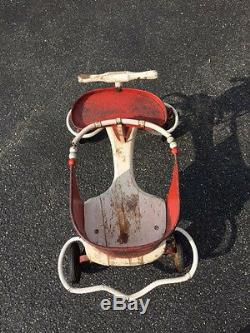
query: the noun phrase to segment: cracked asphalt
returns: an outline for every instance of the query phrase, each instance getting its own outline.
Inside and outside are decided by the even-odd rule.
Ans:
[[[180,0],[172,1],[126,1],[49,1],[45,0],[17,1],[0,1],[0,33],[1,48],[0,57],[1,139],[0,212],[0,333],[81,332],[188,332],[211,333],[218,332],[237,333],[250,332],[249,298],[249,169],[249,3],[245,1]],[[142,316],[137,311],[101,311],[100,301],[110,296],[106,294],[71,295],[63,289],[57,275],[57,259],[64,242],[74,235],[68,212],[68,185],[69,177],[66,163],[71,136],[65,127],[65,117],[74,100],[82,93],[99,85],[78,85],[76,78],[78,73],[99,73],[118,70],[143,71],[155,68],[159,73],[159,80],[134,82],[128,86],[149,90],[177,107],[181,115],[181,124],[174,135],[180,148],[181,189],[182,205],[180,225],[190,232],[197,244],[200,256],[199,267],[193,279],[185,283],[158,288],[147,295],[151,300],[146,314]],[[170,175],[170,166],[166,144],[159,137],[141,134],[136,141],[135,170],[137,182],[146,191],[164,198]],[[113,172],[110,147],[107,137],[94,142],[88,142],[81,146],[78,172],[82,196],[86,199],[104,191],[110,184]],[[104,283],[128,292],[136,291],[157,278],[172,276],[162,263],[134,268],[94,268],[82,277],[81,285]]]

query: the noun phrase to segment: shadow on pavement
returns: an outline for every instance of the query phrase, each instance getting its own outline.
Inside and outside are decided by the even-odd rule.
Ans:
[[[250,100],[250,78],[235,78],[230,81],[238,84],[227,90],[221,95],[216,97],[201,93],[189,96],[179,93],[173,93],[162,97],[181,111],[181,123],[175,132],[175,137],[181,136],[187,132],[191,133],[195,154],[195,158],[191,165],[180,174],[182,206],[181,214],[182,219],[192,221],[187,229],[197,242],[200,258],[209,258],[227,254],[234,244],[237,237],[237,230],[236,217],[240,212],[245,203],[249,198],[249,168],[245,165],[240,148],[237,132],[237,119],[246,113]]]
[[[249,333],[250,331],[250,325],[248,325],[244,328],[242,329],[237,333]]]

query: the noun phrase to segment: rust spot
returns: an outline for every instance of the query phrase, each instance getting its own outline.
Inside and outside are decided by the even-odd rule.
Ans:
[[[136,212],[137,209],[136,209],[138,205],[139,197],[138,195],[134,194],[131,195],[126,197],[126,209],[127,207],[128,211],[131,211]]]
[[[132,222],[133,220],[133,231],[135,232],[139,232],[141,227],[140,220],[141,220],[141,216],[139,204],[139,195],[137,194],[131,194],[130,196],[126,196],[125,205],[125,210],[127,215]]]
[[[120,124],[116,126],[117,130],[118,137],[119,141],[124,143],[125,141],[125,130],[123,125]]]
[[[117,148],[116,149],[116,153],[119,158],[124,162],[125,162],[126,158],[123,151],[121,150],[123,149]]]
[[[120,125],[113,126],[113,129],[115,134],[117,138],[120,142],[127,142],[129,140],[132,130],[132,128],[128,127],[125,125],[118,124]],[[117,111],[117,109],[116,108],[113,112],[114,115]]]
[[[103,220],[104,234],[104,238],[106,246],[108,245],[107,242],[107,236],[106,234],[108,225],[107,218],[105,211],[103,208],[101,197],[100,198],[100,203],[102,212]]]
[[[124,211],[123,207],[119,207],[116,209],[118,220],[120,234],[117,240],[118,243],[123,244],[128,242],[129,234],[128,236],[129,230],[129,223],[124,213]]]
[[[79,78],[83,79],[87,79],[91,76],[88,74],[82,74],[78,76],[80,77]]]
[[[139,265],[143,265],[144,263],[144,262],[143,258],[144,260],[143,256],[139,256],[138,258],[137,256],[137,262]]]
[[[128,241],[128,236],[129,238],[128,234],[120,232],[120,234],[117,241],[121,244],[127,243]]]
[[[110,205],[112,218],[109,222],[110,229],[107,230],[111,238],[117,235],[116,242],[119,244],[125,244],[129,243],[130,234],[139,232],[141,227],[140,223],[141,217],[139,206],[139,194],[137,193],[132,194],[128,195],[122,191],[121,185],[119,182],[115,184],[115,190],[110,199]],[[113,229],[111,232],[111,224]],[[129,187],[129,183],[127,186]]]

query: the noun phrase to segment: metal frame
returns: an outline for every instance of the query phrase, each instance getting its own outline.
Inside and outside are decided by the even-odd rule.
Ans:
[[[175,121],[173,126],[169,129],[167,131],[168,133],[172,133],[177,127],[179,124],[179,116],[177,111],[171,104],[164,102],[165,106],[173,111],[175,117]],[[71,109],[70,109],[67,115],[66,120],[66,125],[70,133],[76,136],[80,133],[78,132],[76,132],[72,127],[70,123]],[[82,138],[87,139],[92,137],[96,135],[104,129],[102,128],[97,128],[89,133],[85,133],[82,137]]]
[[[198,253],[197,248],[193,239],[186,231],[181,228],[177,227],[175,230],[179,232],[186,237],[192,249],[193,257],[192,265],[189,271],[184,275],[179,277],[171,278],[160,279],[153,282],[144,288],[135,293],[129,295],[122,292],[111,287],[104,285],[99,285],[87,287],[77,288],[72,286],[67,282],[63,272],[63,261],[65,253],[70,244],[76,241],[81,242],[84,247],[86,243],[79,237],[74,237],[70,239],[66,242],[61,250],[58,260],[58,274],[61,282],[65,289],[72,293],[77,294],[84,294],[96,292],[103,291],[110,293],[117,297],[122,297],[129,301],[135,300],[142,297],[151,291],[155,288],[163,285],[179,283],[187,281],[193,277],[197,268],[198,264]]]
[[[96,246],[87,239],[79,237],[74,237],[68,240],[61,249],[58,260],[58,272],[60,280],[65,289],[72,293],[79,294],[83,294],[101,291],[105,291],[118,297],[122,297],[130,301],[140,298],[158,286],[183,282],[192,278],[196,271],[198,264],[198,252],[194,241],[188,232],[176,226],[179,214],[179,195],[177,153],[177,145],[171,133],[175,130],[179,123],[178,113],[171,104],[164,103],[167,108],[172,110],[175,116],[175,120],[174,124],[170,129],[166,130],[160,126],[148,121],[134,119],[120,118],[115,118],[92,123],[81,129],[77,128],[78,132],[71,125],[71,109],[68,113],[66,120],[66,124],[69,131],[75,136],[72,142],[69,153],[69,164],[71,172],[71,186],[76,180],[73,171],[77,154],[77,145],[81,138],[90,138],[106,128],[112,145],[115,171],[113,184],[118,177],[128,170],[133,181],[133,168],[132,163],[133,145],[127,145],[127,148],[122,148],[123,136],[123,125],[150,130],[154,135],[154,132],[158,133],[166,138],[170,148],[175,158],[175,161],[169,193],[171,198],[171,205],[177,196],[174,192],[178,191],[178,205],[173,207],[172,211],[168,217],[171,222],[171,227],[165,231],[165,235],[155,247],[147,250],[144,245],[139,247],[144,248],[144,252],[137,256],[132,252],[132,256],[120,256],[113,253],[110,257],[108,254],[108,247],[104,252],[104,247]],[[63,267],[63,262],[66,250],[74,242],[79,242],[85,247],[86,255],[79,258],[80,262],[87,261],[95,262],[103,265],[118,266],[131,266],[145,264],[152,262],[164,255],[168,253],[168,248],[166,243],[166,239],[174,230],[182,234],[188,241],[192,249],[193,259],[191,267],[189,271],[181,276],[173,278],[167,278],[154,281],[144,288],[132,294],[126,294],[109,286],[101,285],[77,288],[69,284],[64,276]],[[123,82],[139,79],[153,79],[157,78],[157,71],[148,71],[139,73],[127,72],[111,72],[95,75],[80,75],[78,78],[79,82],[113,82],[118,91],[120,90]],[[123,165],[117,155],[113,146],[115,137],[117,133],[121,140],[119,148],[123,149],[127,159]],[[136,130],[130,132],[131,138],[135,137]],[[77,186],[73,190],[78,192]],[[76,200],[80,199],[79,193]]]

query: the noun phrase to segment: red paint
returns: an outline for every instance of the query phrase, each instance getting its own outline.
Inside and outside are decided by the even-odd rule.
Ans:
[[[177,155],[178,154],[178,150],[177,147],[175,147],[171,149],[171,153],[174,155]]]
[[[70,167],[75,166],[76,162],[76,159],[68,159],[68,166]]]
[[[119,91],[114,88],[105,88],[101,89],[92,90],[84,94],[77,100],[73,106],[71,114],[71,119],[75,127],[79,130],[91,123],[116,118],[123,118],[143,120],[151,122],[161,126],[167,121],[167,114],[165,104],[155,95],[149,92],[137,89],[123,88]]]
[[[166,231],[165,233],[166,237],[171,234],[174,230],[178,222],[180,210],[180,206],[179,185],[179,177],[178,164],[177,157],[178,156],[174,155],[175,159],[175,163],[173,168],[171,181],[168,194],[167,195],[166,200],[167,216]]]

